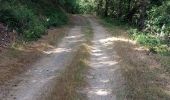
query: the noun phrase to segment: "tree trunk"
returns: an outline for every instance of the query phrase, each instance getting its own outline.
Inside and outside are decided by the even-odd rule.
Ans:
[[[130,11],[131,7],[131,1],[133,0],[128,0],[128,11]]]
[[[103,0],[99,0],[97,6],[97,15],[101,15],[102,10]]]
[[[139,13],[140,15],[138,23],[139,29],[142,30],[144,28],[145,24],[145,19],[147,14],[147,10],[148,2],[147,0],[142,0],[141,2],[140,0],[140,4]]]
[[[108,15],[109,2],[109,0],[106,0],[105,7],[104,15],[105,14],[104,16],[107,17]]]
[[[116,17],[120,18],[122,14],[122,2],[123,4],[122,0],[119,0],[118,7],[118,16]]]
[[[126,15],[126,19],[130,22],[132,22],[133,17],[134,15],[138,10],[139,6],[137,6],[133,8],[129,11],[128,15]]]

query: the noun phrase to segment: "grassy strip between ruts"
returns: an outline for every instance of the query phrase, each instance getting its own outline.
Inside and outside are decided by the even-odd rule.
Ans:
[[[57,83],[52,91],[48,97],[49,100],[82,100],[87,98],[80,93],[79,94],[79,90],[84,87],[87,83],[85,78],[85,74],[87,73],[89,66],[88,62],[91,50],[89,44],[90,46],[90,37],[92,33],[92,29],[88,26],[86,27],[85,25],[82,30],[85,36],[85,42],[80,45],[75,53],[75,54],[72,61],[71,60],[71,64],[68,65],[63,73],[62,73],[57,81]]]

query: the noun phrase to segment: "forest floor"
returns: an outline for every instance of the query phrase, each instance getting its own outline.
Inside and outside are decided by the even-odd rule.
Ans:
[[[165,71],[167,69],[162,64],[162,57],[153,54],[149,55],[147,50],[139,45],[134,41],[130,40],[126,31],[124,28],[115,26],[110,26],[94,17],[90,16],[73,15],[70,19],[71,19],[70,25],[59,28],[50,29],[47,35],[36,42],[28,43],[17,43],[13,44],[12,48],[5,50],[0,53],[0,74],[0,100],[127,100],[166,100],[170,99],[170,74]],[[168,62],[169,57],[164,57],[164,61]]]

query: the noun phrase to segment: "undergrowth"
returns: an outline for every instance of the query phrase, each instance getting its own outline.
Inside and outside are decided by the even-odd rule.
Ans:
[[[164,40],[154,35],[144,32],[139,31],[136,29],[131,29],[130,28],[129,33],[132,38],[133,39],[135,40],[142,45],[148,48],[149,48],[150,52],[154,53],[158,53],[162,55],[170,55],[170,48],[168,44],[169,43]]]
[[[127,24],[125,21],[117,19],[114,19],[107,17],[103,18],[102,19],[104,24],[110,26],[124,26],[124,28]]]
[[[158,53],[162,55],[170,55],[170,51],[169,42],[154,35],[149,33],[140,31],[134,28],[136,27],[132,26],[131,26],[127,24],[123,21],[117,20],[115,18],[115,20],[111,18],[103,18],[103,19],[102,23],[106,26],[111,28],[110,29],[113,31],[116,31],[117,26],[118,27],[129,31],[126,33],[129,33],[129,38],[130,38],[136,41],[143,46],[147,47],[150,51],[150,52],[154,53]],[[118,35],[121,33],[119,32],[113,34],[115,35],[117,34]]]
[[[8,30],[12,31],[15,30],[18,32],[19,36],[26,40],[36,40],[36,39],[41,37],[46,31],[46,29],[52,26],[57,26],[62,25],[66,23],[68,19],[66,13],[60,8],[56,5],[55,5],[50,2],[43,0],[33,1],[35,0],[1,0],[0,3],[3,4],[0,8],[0,22],[4,23],[7,27],[8,25]]]

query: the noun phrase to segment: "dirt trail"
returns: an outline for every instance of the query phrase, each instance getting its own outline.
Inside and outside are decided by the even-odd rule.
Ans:
[[[58,47],[52,50],[46,51],[43,52],[47,54],[48,55],[42,58],[33,65],[33,67],[24,73],[20,75],[15,77],[13,80],[9,81],[9,85],[5,86],[6,87],[1,86],[0,89],[0,96],[1,100],[38,100],[39,97],[47,91],[45,87],[51,86],[50,87],[52,88],[53,79],[55,79],[65,67],[68,63],[69,64],[74,54],[74,51],[76,47],[80,44],[83,39],[82,38],[81,29],[81,25],[77,24],[78,25],[75,24],[70,30],[67,35],[67,36],[63,38],[61,42],[59,43]]]
[[[109,46],[114,43],[110,44],[109,39],[111,35],[107,33],[107,31],[97,22],[95,18],[90,17],[76,16],[75,16],[70,19],[73,20],[70,29],[67,35],[62,40],[57,47],[57,48],[51,50],[45,51],[43,52],[48,55],[46,56],[45,56],[38,61],[29,69],[22,74],[16,77],[8,82],[9,84],[4,86],[0,86],[0,100],[40,100],[52,90],[54,86],[53,86],[56,82],[56,78],[64,71],[66,66],[68,66],[71,62],[73,58],[74,52],[79,44],[80,44],[84,41],[82,33],[82,27],[86,24],[87,26],[87,18],[90,22],[94,33],[92,43],[92,49],[90,63],[90,67],[91,67],[87,76],[87,83],[89,84],[85,90],[82,91],[87,95],[87,99],[90,100],[116,100],[117,98],[117,93],[116,95],[118,81],[117,80],[119,76],[118,71],[119,68],[117,60],[117,56],[113,46]]]
[[[116,55],[114,51],[113,46],[109,46],[108,42],[107,41],[110,36],[104,28],[94,19],[90,19],[91,24],[94,31],[94,35],[92,43],[93,43],[92,48],[91,58],[90,63],[91,68],[89,72],[89,74],[91,75],[87,76],[87,80],[89,84],[89,85],[86,90],[87,95],[89,100],[116,100],[116,96],[115,92],[117,91],[113,91],[116,86],[116,79],[117,75],[116,74],[116,70],[118,69],[118,65],[115,65],[118,63],[115,58],[116,58]]]

